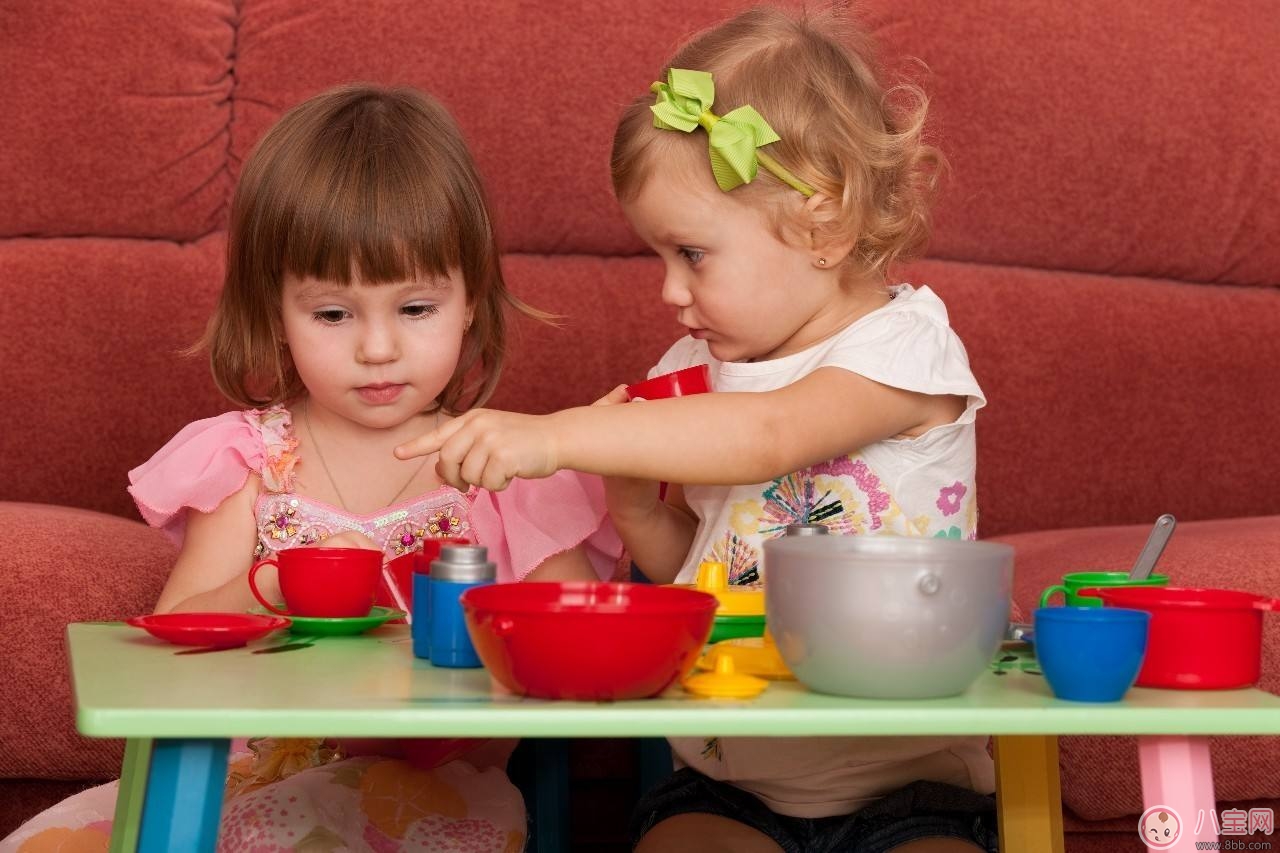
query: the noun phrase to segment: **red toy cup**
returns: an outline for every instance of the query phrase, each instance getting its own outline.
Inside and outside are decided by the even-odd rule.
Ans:
[[[417,573],[430,574],[430,564],[438,558],[444,545],[466,545],[475,544],[470,540],[463,537],[439,537],[437,538],[427,538],[422,541],[422,549],[414,554],[413,571]]]
[[[1184,689],[1230,689],[1247,687],[1257,683],[1261,672],[1262,620],[1264,611],[1280,610],[1280,600],[1234,590],[1167,587],[1107,587],[1081,590],[1079,594],[1101,598],[1106,606],[1144,610],[1151,613],[1148,641],[1144,661],[1136,681],[1136,686]]]
[[[372,609],[381,577],[382,552],[369,549],[305,547],[283,550],[275,557],[256,562],[249,572],[249,584],[254,595],[269,611],[283,615],[324,618],[365,617]],[[278,570],[280,587],[288,610],[283,610],[265,598],[256,585],[255,575],[264,565],[275,565]]]
[[[627,386],[627,392],[630,400],[642,399],[651,400],[711,392],[709,369],[706,364],[692,367],[654,377],[633,385]]]

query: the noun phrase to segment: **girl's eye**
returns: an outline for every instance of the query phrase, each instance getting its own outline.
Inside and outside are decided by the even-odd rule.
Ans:
[[[415,303],[404,306],[401,310],[405,315],[415,319],[429,317],[439,313],[439,306],[432,303]]]
[[[317,310],[312,313],[313,319],[319,322],[327,324],[337,324],[351,315],[344,309],[336,308]]]
[[[699,249],[688,247],[678,247],[677,254],[681,257],[691,266],[696,266],[703,258],[705,253]]]

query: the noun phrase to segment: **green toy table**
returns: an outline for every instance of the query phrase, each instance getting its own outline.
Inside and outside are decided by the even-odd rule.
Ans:
[[[1054,700],[1031,660],[1007,653],[961,697],[912,701],[859,700],[811,693],[794,682],[777,682],[750,702],[695,699],[676,687],[658,699],[601,704],[541,701],[512,696],[492,686],[486,671],[437,669],[413,656],[407,627],[390,625],[360,637],[321,638],[309,647],[268,654],[254,653],[298,641],[284,632],[238,649],[192,654],[119,623],[82,623],[67,628],[79,731],[87,736],[128,738],[112,850],[214,850],[230,738],[247,736],[426,737],[549,737],[929,735],[994,734],[996,741],[1002,848],[1011,851],[1062,851],[1056,736],[1066,734],[1128,734],[1141,736],[1145,803],[1170,806],[1193,821],[1197,808],[1214,808],[1206,736],[1216,734],[1280,734],[1280,698],[1257,690],[1190,692],[1134,689],[1122,703],[1091,705]],[[1196,840],[1217,840],[1203,833]]]

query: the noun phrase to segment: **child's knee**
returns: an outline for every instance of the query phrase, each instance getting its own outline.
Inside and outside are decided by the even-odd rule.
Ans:
[[[782,848],[764,833],[731,818],[704,813],[685,813],[666,818],[655,825],[642,836],[635,846],[636,853],[720,853],[781,853]]]
[[[522,849],[527,815],[521,795],[499,769],[478,770],[461,760],[430,770],[421,770],[400,759],[364,756],[314,767],[229,799],[224,807],[218,850],[233,851],[265,844],[291,849],[304,839],[361,840],[376,849],[387,846],[405,850],[428,849],[441,838],[449,838],[461,850],[494,852]]]

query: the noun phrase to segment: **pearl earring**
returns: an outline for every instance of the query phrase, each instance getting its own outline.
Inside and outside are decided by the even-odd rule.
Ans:
[[[818,257],[817,262],[818,266],[823,267],[827,266],[827,259],[823,257]]]

